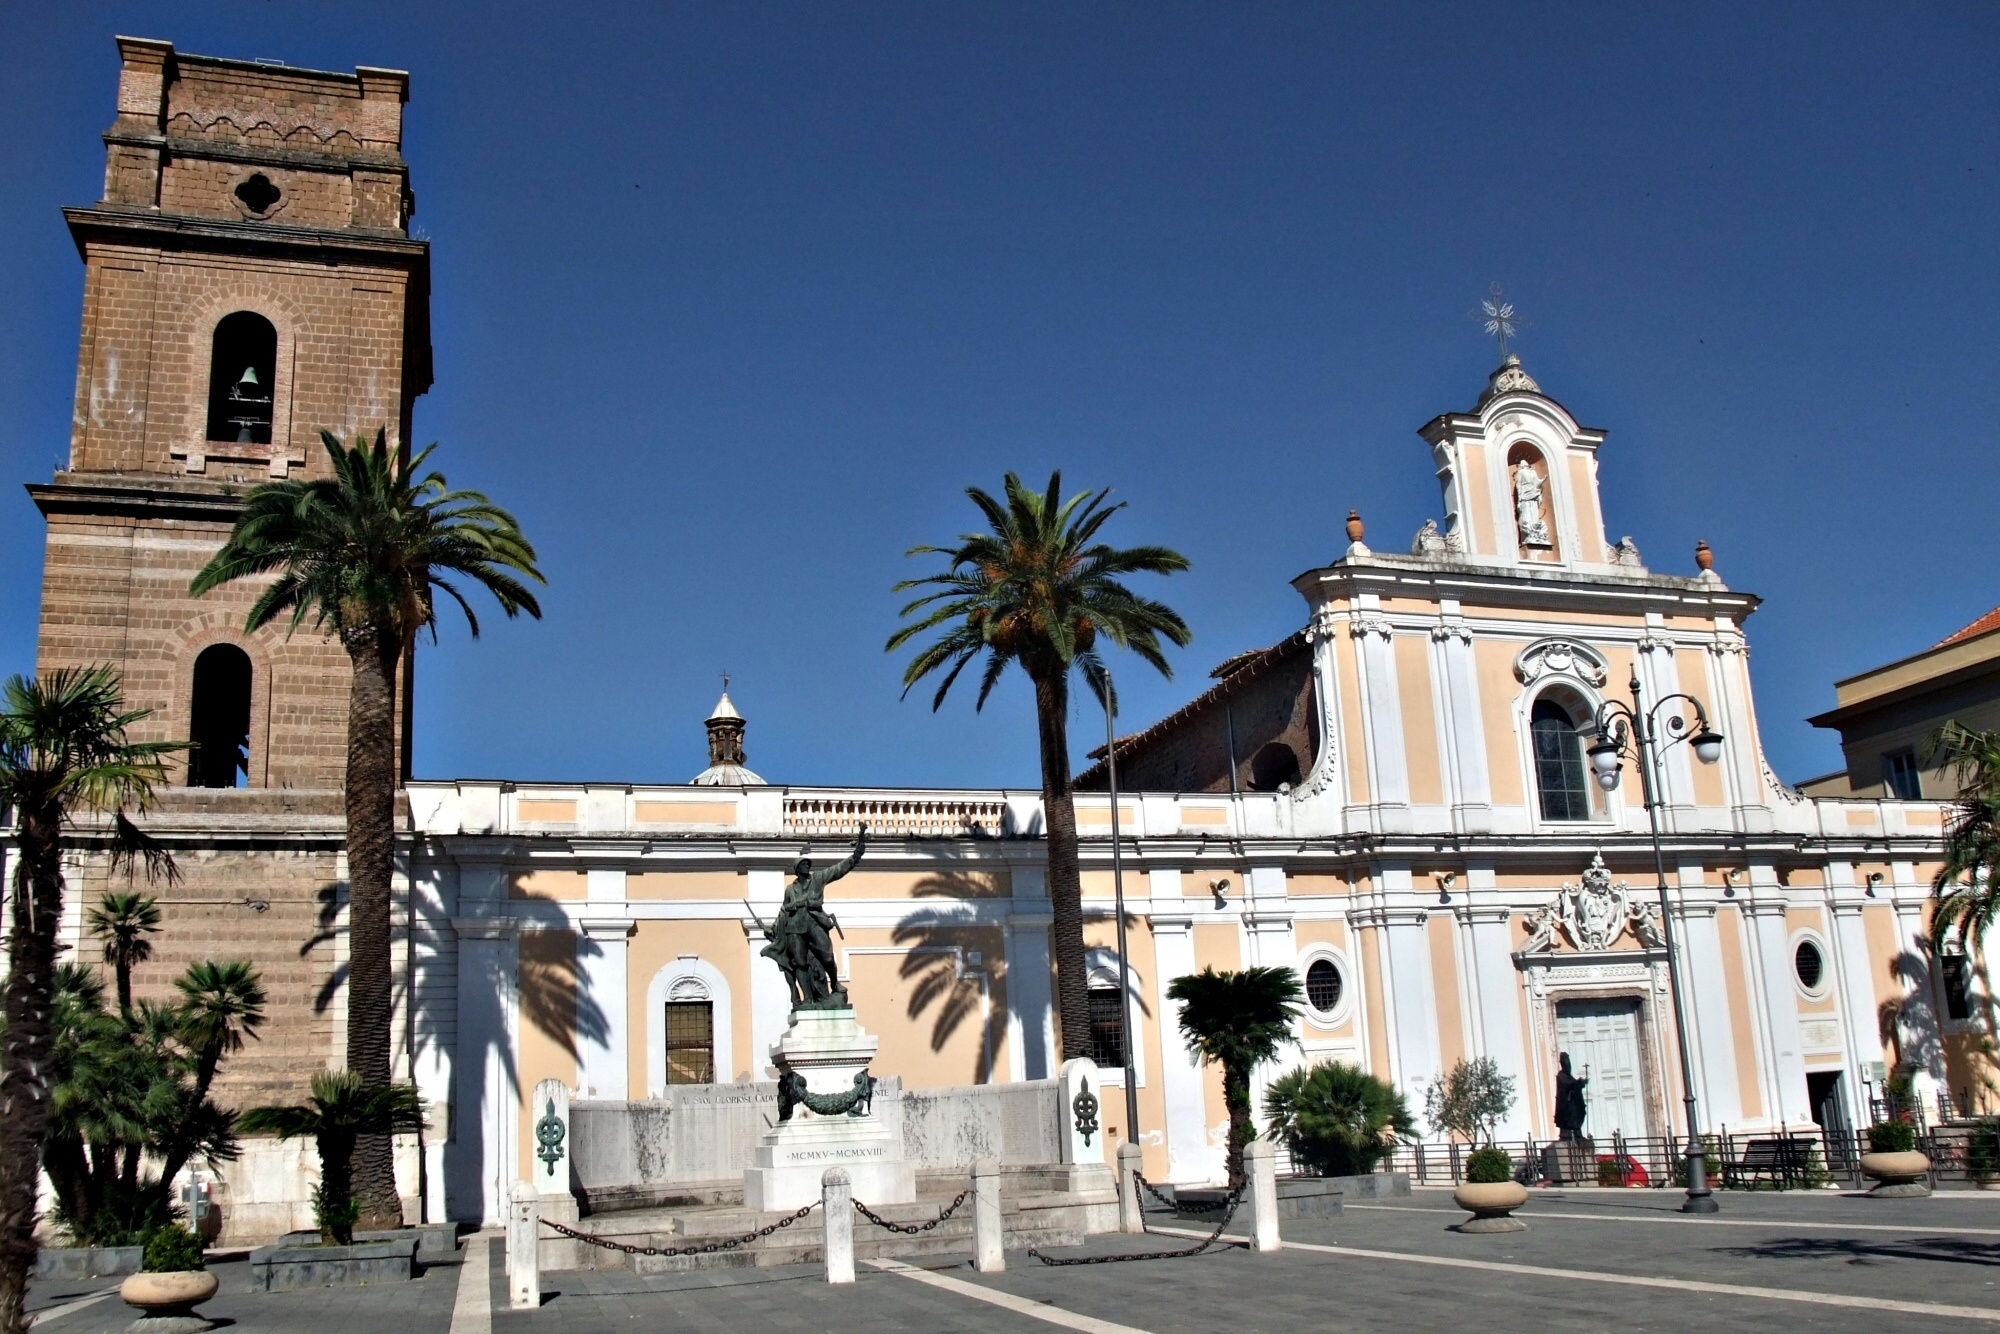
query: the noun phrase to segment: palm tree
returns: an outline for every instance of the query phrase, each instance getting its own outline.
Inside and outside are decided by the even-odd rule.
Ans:
[[[904,673],[904,694],[933,672],[945,672],[932,701],[936,711],[963,670],[977,658],[986,660],[975,705],[980,710],[1009,663],[1018,664],[1030,678],[1035,692],[1062,1049],[1065,1059],[1088,1055],[1091,1049],[1078,854],[1067,732],[1070,672],[1074,666],[1101,702],[1109,682],[1096,645],[1100,633],[1171,677],[1161,640],[1185,647],[1192,635],[1173,609],[1130,592],[1120,577],[1140,573],[1168,574],[1189,568],[1185,557],[1159,545],[1120,549],[1095,541],[1098,531],[1124,504],[1106,504],[1108,491],[1085,491],[1063,500],[1059,470],[1039,494],[1010,472],[1004,477],[1004,504],[979,488],[966,489],[989,529],[961,535],[957,547],[917,546],[907,554],[947,556],[945,571],[896,584],[896,591],[929,590],[903,607],[901,616],[920,618],[898,630],[885,645],[891,653],[926,631],[944,628],[910,660]]]
[[[243,628],[251,633],[289,612],[292,631],[308,620],[340,638],[352,665],[345,792],[349,881],[348,1067],[371,1087],[389,1084],[393,1014],[390,898],[397,780],[395,702],[397,665],[413,653],[418,633],[435,628],[438,593],[457,603],[477,637],[478,618],[450,575],[487,589],[508,616],[541,614],[536,598],[516,575],[542,583],[534,552],[511,515],[474,491],[451,491],[440,473],[419,474],[435,445],[412,457],[388,449],[384,433],[346,448],[329,431],[321,434],[333,468],[330,478],[269,482],[250,491],[229,539],[190,585],[196,596],[238,579],[273,576],[250,608]],[[364,1217],[371,1227],[401,1225],[389,1141],[371,1135],[361,1146],[357,1185]]]
[[[1954,929],[1963,948],[1981,940],[2000,913],[2000,732],[1978,731],[1951,721],[1936,734],[1930,746],[1933,763],[1952,773],[1961,788],[1945,832],[1944,857],[1933,882],[1933,943],[1940,948]]]
[[[108,892],[87,912],[86,925],[90,932],[102,940],[104,957],[114,970],[119,1013],[129,1012],[132,1005],[131,979],[133,967],[151,957],[152,947],[148,937],[159,930],[161,917],[155,901],[135,892]]]
[[[1230,1122],[1225,1167],[1232,1186],[1243,1180],[1242,1157],[1244,1147],[1256,1137],[1249,1083],[1255,1066],[1273,1059],[1286,1043],[1295,1041],[1294,1030],[1303,993],[1296,972],[1289,967],[1255,967],[1233,972],[1217,972],[1211,967],[1175,979],[1166,990],[1167,998],[1181,1003],[1179,1024],[1191,1054],[1222,1068],[1225,1104]]]
[[[1351,1064],[1323,1061],[1306,1070],[1292,1070],[1273,1080],[1265,1092],[1265,1110],[1270,1138],[1286,1141],[1297,1165],[1326,1177],[1371,1173],[1379,1161],[1392,1152],[1397,1140],[1415,1136],[1416,1124],[1405,1101],[1390,1084]]]
[[[282,1139],[313,1136],[321,1165],[322,1180],[314,1201],[326,1244],[350,1244],[357,1216],[350,1171],[357,1140],[364,1135],[386,1136],[422,1128],[422,1100],[413,1084],[370,1085],[352,1071],[322,1071],[312,1075],[310,1096],[304,1105],[256,1107],[244,1113],[236,1125],[245,1134],[272,1134]]]
[[[175,1037],[193,1059],[192,1101],[199,1106],[207,1097],[223,1057],[242,1049],[247,1039],[255,1038],[265,1019],[266,996],[256,969],[245,961],[203,961],[191,965],[175,983],[182,997],[174,1017]],[[185,1133],[171,1140],[163,1149],[161,1179],[170,1182],[200,1146],[195,1126],[191,1124]]]
[[[172,859],[129,821],[126,810],[143,810],[151,803],[153,784],[165,782],[164,760],[180,743],[131,741],[127,733],[148,711],[125,711],[118,675],[109,667],[56,669],[37,679],[10,678],[0,710],[0,808],[13,808],[17,853],[7,946],[9,967],[4,994],[5,1041],[0,1046],[0,1334],[18,1334],[24,1327],[23,1296],[34,1260],[37,1180],[48,1123],[51,1017],[56,972],[57,934],[65,885],[63,860],[73,821],[84,812],[108,813],[112,864],[142,860],[149,876],[173,877]]]

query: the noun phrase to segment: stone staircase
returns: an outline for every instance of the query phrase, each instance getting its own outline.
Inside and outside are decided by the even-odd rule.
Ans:
[[[1115,1230],[1117,1222],[1116,1188],[1109,1168],[1010,1168],[1002,1178],[1003,1233],[1008,1248],[1073,1246],[1092,1233]],[[718,1182],[680,1192],[680,1202],[664,1207],[596,1213],[580,1221],[578,1230],[630,1245],[676,1248],[739,1237],[785,1219],[783,1212],[756,1212],[743,1207],[741,1185]],[[632,1255],[579,1242],[572,1243],[583,1268],[630,1268],[642,1274],[709,1268],[762,1267],[820,1262],[825,1252],[822,1213],[817,1209],[797,1222],[735,1248],[679,1256]],[[913,1235],[887,1230],[856,1214],[854,1221],[854,1251],[857,1259],[972,1253],[972,1201],[970,1195],[952,1216],[932,1229]],[[871,1207],[884,1218],[907,1226],[934,1220],[961,1190],[970,1190],[970,1178],[955,1174],[920,1174],[915,1202]]]

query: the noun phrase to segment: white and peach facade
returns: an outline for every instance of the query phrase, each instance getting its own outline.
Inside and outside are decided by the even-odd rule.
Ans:
[[[1774,778],[1760,747],[1742,624],[1758,604],[1705,567],[1692,578],[1649,573],[1630,544],[1607,542],[1595,478],[1601,433],[1581,427],[1510,360],[1470,414],[1444,415],[1425,427],[1447,512],[1407,556],[1370,552],[1355,526],[1343,557],[1294,581],[1308,609],[1276,715],[1306,718],[1295,777],[1261,792],[1238,780],[1234,731],[1225,770],[1186,763],[1178,790],[1154,790],[1141,780],[1227,700],[1233,679],[1118,749],[1136,788],[1118,799],[1135,1039],[1123,1078],[1136,1081],[1145,1172],[1158,1181],[1216,1178],[1224,1117],[1219,1078],[1185,1054],[1166,987],[1203,966],[1291,965],[1313,984],[1290,1061],[1341,1058],[1392,1080],[1421,1108],[1424,1088],[1461,1058],[1490,1056],[1519,1083],[1504,1136],[1550,1138],[1556,1053],[1573,1049],[1592,1065],[1595,1131],[1658,1136],[1681,1128],[1682,1084],[1657,903],[1652,840],[1631,760],[1616,791],[1583,782],[1589,721],[1606,699],[1694,695],[1724,740],[1719,763],[1703,766],[1683,743],[1662,752],[1660,817],[1696,1099],[1704,1126],[1751,1132],[1867,1123],[1869,1098],[1899,1065],[1933,1098],[1983,1086],[1991,1010],[1980,968],[1931,957],[1924,933],[1946,808],[1932,801],[1806,799]],[[407,882],[415,1002],[411,1069],[431,1101],[451,1106],[451,1132],[427,1148],[427,1188],[451,1217],[489,1218],[530,1159],[528,1090],[554,1076],[586,1098],[643,1099],[692,1069],[717,1082],[772,1079],[769,1050],[786,1025],[786,985],[758,949],[800,849],[834,857],[864,820],[872,838],[864,864],[829,890],[841,970],[864,1026],[882,1039],[876,1069],[920,1088],[1049,1077],[1058,1063],[1039,793],[716,785],[669,787],[413,781]],[[1093,987],[1118,986],[1108,795],[1077,795]],[[710,1046],[690,1062],[669,1010],[705,1004]],[[1104,1097],[1107,1127],[1124,1139],[1123,1098]]]

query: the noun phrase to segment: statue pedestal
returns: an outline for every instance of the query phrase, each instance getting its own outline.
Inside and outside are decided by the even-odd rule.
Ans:
[[[1556,1184],[1595,1185],[1599,1181],[1594,1140],[1585,1138],[1576,1140],[1561,1140],[1544,1146],[1542,1157],[1542,1177]]]
[[[789,1117],[766,1134],[756,1150],[756,1163],[745,1170],[745,1205],[759,1211],[793,1210],[820,1198],[822,1174],[830,1167],[844,1167],[852,1182],[854,1198],[872,1206],[913,1201],[916,1193],[914,1168],[904,1159],[901,1126],[885,1118],[845,1111],[823,1115],[804,1105],[795,1105]],[[816,1097],[850,1099],[856,1089],[856,1076],[864,1073],[880,1042],[860,1028],[852,1008],[795,1009],[788,1029],[771,1051],[782,1082],[795,1075],[804,1081],[805,1092]]]

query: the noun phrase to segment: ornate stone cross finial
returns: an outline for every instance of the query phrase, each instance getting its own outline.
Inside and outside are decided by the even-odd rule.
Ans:
[[[1522,322],[1517,318],[1514,304],[1504,299],[1502,288],[1496,283],[1490,287],[1488,295],[1471,314],[1473,319],[1483,321],[1483,331],[1496,339],[1504,362],[1510,355],[1510,339],[1517,334]]]

